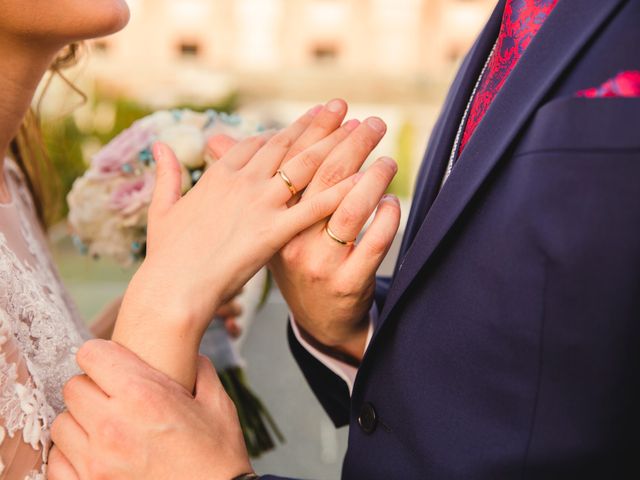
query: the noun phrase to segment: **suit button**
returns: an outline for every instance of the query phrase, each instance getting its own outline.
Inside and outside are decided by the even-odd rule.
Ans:
[[[376,412],[372,404],[367,402],[363,404],[359,415],[358,420],[359,425],[365,434],[372,434],[375,430],[377,426],[378,420]]]

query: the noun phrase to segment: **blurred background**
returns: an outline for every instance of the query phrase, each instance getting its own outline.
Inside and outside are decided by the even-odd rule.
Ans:
[[[391,188],[402,199],[404,214],[408,214],[413,184],[426,143],[453,75],[495,5],[495,0],[129,0],[133,19],[123,32],[88,44],[80,62],[67,76],[86,98],[58,79],[53,81],[41,106],[45,138],[66,192],[86,168],[88,159],[113,137],[137,119],[159,109],[182,107],[233,111],[269,126],[284,126],[311,107],[339,96],[350,102],[350,119],[376,115],[388,122],[389,132],[375,153],[395,156],[401,169]],[[349,432],[345,429],[336,431],[313,397],[287,349],[285,331],[288,311],[278,292],[273,290],[266,305],[258,314],[243,343],[249,380],[270,409],[288,441],[254,463],[256,470],[299,478],[338,479]],[[88,320],[123,292],[132,273],[106,260],[96,261],[77,254],[69,238],[62,209],[59,224],[51,230],[54,250],[63,278]],[[391,272],[397,251],[397,244],[382,269]]]

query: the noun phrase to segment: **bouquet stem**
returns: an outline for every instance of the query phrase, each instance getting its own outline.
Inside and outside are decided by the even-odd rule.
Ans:
[[[246,445],[250,456],[256,458],[276,447],[273,435],[282,444],[285,440],[271,415],[262,402],[250,388],[243,369],[239,367],[230,367],[219,373],[220,380],[228,394],[236,406]]]

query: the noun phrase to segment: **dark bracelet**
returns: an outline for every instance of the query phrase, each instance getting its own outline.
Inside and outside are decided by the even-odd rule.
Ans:
[[[332,358],[351,366],[355,368],[359,368],[361,361],[353,356],[345,352],[343,352],[323,344],[316,339],[298,323],[295,323],[301,336],[305,341],[320,352]]]
[[[244,474],[243,474],[233,478],[232,480],[258,480],[260,477],[254,473],[246,473]]]

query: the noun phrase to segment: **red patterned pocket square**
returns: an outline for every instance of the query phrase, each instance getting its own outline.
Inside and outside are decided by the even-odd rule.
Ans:
[[[582,90],[575,95],[579,97],[597,98],[616,97],[640,97],[640,71],[625,71],[620,73],[615,77],[607,81],[599,87]]]

